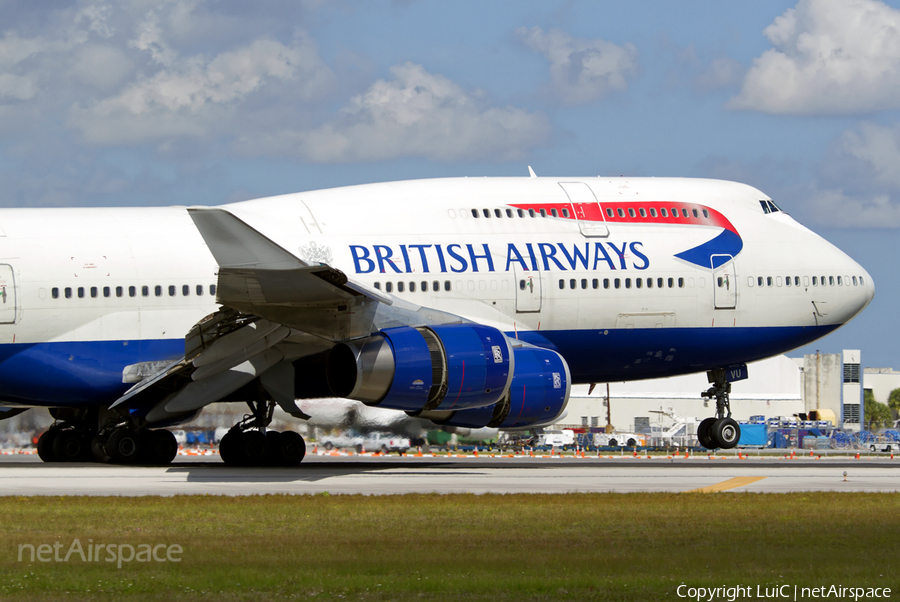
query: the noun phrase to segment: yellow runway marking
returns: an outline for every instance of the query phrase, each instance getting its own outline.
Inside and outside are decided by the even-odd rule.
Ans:
[[[709,493],[727,490],[748,485],[757,482],[766,478],[767,477],[735,477],[717,484],[688,491],[688,492]]]

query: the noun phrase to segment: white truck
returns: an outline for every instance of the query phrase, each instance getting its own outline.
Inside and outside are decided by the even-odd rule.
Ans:
[[[352,433],[340,433],[336,435],[328,435],[321,437],[320,442],[325,450],[340,449],[354,449],[357,453],[368,452],[376,452],[387,453],[392,452],[403,453],[411,447],[411,443],[408,438],[395,436],[387,433],[373,432],[364,436]]]
[[[538,442],[538,446],[563,447],[561,448],[575,446],[575,434],[573,430],[567,429],[561,430],[548,430],[541,433]]]
[[[644,436],[632,433],[620,433],[595,433],[593,443],[597,447],[635,447],[642,446],[646,443]]]

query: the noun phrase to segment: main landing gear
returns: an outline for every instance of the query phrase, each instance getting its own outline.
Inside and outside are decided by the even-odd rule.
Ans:
[[[105,463],[165,465],[170,463],[177,454],[177,443],[173,434],[166,430],[135,429],[133,425],[113,415],[100,418],[97,410],[77,410],[65,408],[53,408],[50,413],[58,421],[40,437],[37,446],[39,456],[45,462],[101,462]]]
[[[731,384],[726,377],[727,371],[723,369],[717,369],[708,372],[708,379],[712,386],[701,394],[702,398],[715,399],[716,405],[716,416],[704,419],[697,428],[697,436],[701,445],[708,449],[720,448],[725,449],[730,449],[735,447],[739,441],[741,432],[738,423],[731,416],[730,400]],[[744,372],[742,378],[746,378],[746,372]]]
[[[268,401],[247,402],[252,413],[230,429],[220,442],[219,449],[222,460],[230,466],[295,466],[301,463],[306,453],[306,446],[302,436],[292,431],[278,432],[265,428],[271,423],[276,403],[268,399]]]

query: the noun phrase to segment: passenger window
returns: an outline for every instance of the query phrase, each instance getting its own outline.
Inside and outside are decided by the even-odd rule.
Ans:
[[[449,281],[445,281],[444,284],[444,290],[447,292],[451,291],[451,282]]]
[[[477,209],[472,209],[471,211],[472,215],[474,218],[478,218],[479,216]]]
[[[643,279],[639,278],[636,278],[635,281],[636,288],[640,289],[642,286]]]
[[[635,212],[634,208],[629,208],[628,211],[630,217],[633,218],[635,217]]]
[[[103,288],[103,296],[106,297],[110,297],[111,295],[111,290],[109,286]]]
[[[565,284],[564,279],[559,279],[558,284],[560,290],[562,290],[565,288]]]
[[[838,286],[842,286],[842,278],[843,277],[839,276],[837,278],[837,284]]]
[[[213,284],[209,286],[210,295],[214,296],[216,294],[217,286],[214,284]]]
[[[668,288],[673,288],[674,286],[674,279],[672,278],[668,278],[667,283]]]
[[[687,208],[682,208],[682,214],[685,218],[689,217],[689,213]]]
[[[536,216],[536,213],[534,209],[528,209],[529,216],[533,218],[537,217]]]
[[[808,276],[804,276],[803,279],[803,283],[804,287],[808,287],[809,285],[809,278]]]
[[[435,292],[439,292],[440,290],[440,285],[439,281],[433,281],[432,284],[432,291]]]
[[[392,283],[390,282],[386,282],[385,285],[385,290],[387,293],[391,293],[393,289]]]
[[[176,286],[172,285],[168,285],[168,292],[169,296],[176,296]]]
[[[830,286],[834,286],[834,276],[829,276],[829,284]]]
[[[551,215],[554,217],[559,217],[557,209],[553,208],[555,209],[551,209]]]
[[[764,286],[764,281],[763,277],[758,277],[757,279],[757,283],[760,287]]]
[[[576,287],[576,280],[574,279],[570,279],[570,289],[575,289]]]
[[[699,213],[697,209],[693,209],[692,212],[694,218],[698,218],[699,217]]]
[[[613,212],[612,208],[606,208],[606,212],[608,217],[613,217]]]
[[[547,212],[546,209],[542,208],[541,207],[540,212],[541,217],[545,217],[547,216]]]
[[[789,276],[785,278],[785,283],[787,286],[791,286],[792,282],[792,280],[790,276]]]
[[[606,277],[603,281],[603,288],[605,289],[609,289],[610,287],[610,280],[607,278]]]
[[[568,218],[570,217],[569,211],[567,208],[563,208],[562,211],[562,213],[563,217]]]
[[[619,217],[623,217],[625,216],[624,211],[622,208],[617,208],[617,213]]]
[[[781,276],[777,276],[779,277],[776,277],[776,285],[777,287],[781,287],[783,283],[783,279]]]
[[[581,288],[583,289],[587,289],[587,283],[588,283],[587,279],[582,279],[581,282]]]
[[[800,286],[800,278],[799,276],[795,276],[794,278],[794,282],[795,286]]]
[[[203,294],[203,286],[201,285],[196,285],[195,290],[196,295],[198,296],[202,296]]]
[[[671,210],[671,215],[673,218],[677,218],[679,217],[679,213],[677,208],[675,207],[674,206]]]
[[[626,289],[630,289],[631,287],[631,280],[630,278],[626,278],[625,281],[625,287]]]
[[[416,292],[416,283],[414,282],[410,282],[409,285],[409,292]]]
[[[749,287],[753,287],[755,283],[755,281],[753,277],[748,277],[748,285]]]
[[[135,297],[136,295],[136,287],[134,286],[130,286],[129,289],[129,296],[131,297]]]
[[[59,295],[59,288],[54,286],[51,290],[51,297],[54,299],[58,299]]]
[[[647,288],[652,288],[653,286],[653,278],[647,278]]]
[[[592,279],[592,288],[594,289],[598,289],[599,287],[599,280],[595,278],[596,279]]]
[[[426,281],[422,281],[420,284],[420,291],[423,292],[428,292],[428,282]]]
[[[182,295],[186,297],[187,296],[189,296],[190,292],[190,286],[188,285],[183,285],[182,288]]]
[[[397,292],[400,293],[405,292],[405,286],[403,282],[401,281],[397,283]]]
[[[374,286],[375,289],[380,290],[381,290],[381,286],[380,282],[375,282],[373,286]]]
[[[668,217],[667,209],[663,207],[663,208],[660,209],[660,213],[662,217]]]
[[[640,216],[643,217],[647,217],[647,215],[645,210],[643,207],[639,209]]]
[[[860,276],[859,280],[860,284],[861,285],[865,285],[863,277]]]
[[[500,218],[502,217],[502,213],[500,209],[494,209],[495,217]]]
[[[84,298],[85,294],[85,292],[84,287],[78,287],[77,290],[78,298]]]
[[[684,288],[685,283],[684,278],[678,278],[678,288]]]
[[[663,278],[658,278],[657,281],[657,288],[663,288]]]
[[[719,288],[722,288],[724,283],[724,280],[721,276],[717,278],[717,284]]]
[[[155,296],[160,297],[162,296],[162,286],[160,285],[156,285],[155,284],[154,289]]]
[[[487,209],[483,209],[482,211],[485,218],[490,218],[491,216],[491,214],[489,210]],[[399,289],[399,283],[398,285],[398,291]]]
[[[655,208],[651,208],[650,211],[651,218],[652,217],[657,217],[657,212]]]
[[[620,280],[619,278],[615,278],[614,281],[614,287],[615,289],[619,289],[620,287]]]
[[[72,297],[72,290],[70,287],[66,287],[64,292],[66,300],[67,299],[71,299]]]
[[[812,284],[813,286],[817,286],[818,284],[818,280],[817,276],[813,276],[812,279]]]
[[[705,218],[709,218],[709,214],[707,210],[705,209],[702,210],[703,216]]]

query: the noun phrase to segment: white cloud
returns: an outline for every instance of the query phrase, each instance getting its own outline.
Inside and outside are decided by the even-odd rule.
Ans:
[[[872,228],[900,228],[900,205],[889,194],[880,194],[868,196],[849,195],[839,189],[814,189],[809,196],[807,211],[818,224],[829,226]]]
[[[712,60],[707,68],[703,71],[695,76],[694,81],[694,85],[697,90],[704,93],[712,91],[717,89],[726,88],[739,83],[745,71],[744,67],[736,60],[728,56],[721,56]]]
[[[525,156],[530,149],[548,140],[551,126],[544,115],[513,107],[490,107],[481,102],[479,92],[468,92],[446,77],[429,73],[420,65],[407,63],[390,68],[394,79],[376,81],[366,92],[353,98],[334,120],[310,131],[284,131],[274,134],[247,137],[238,143],[244,152],[251,153],[281,149],[285,152],[293,152],[316,162],[340,162],[386,160],[402,157],[421,157],[441,161],[456,161],[483,158],[501,161]]]
[[[243,47],[222,53],[209,60],[201,56],[182,57],[155,38],[154,28],[142,28],[136,47],[149,52],[162,67],[151,75],[142,77],[116,94],[86,107],[78,107],[73,112],[70,123],[81,131],[88,142],[103,144],[115,144],[143,142],[175,136],[198,136],[228,128],[228,120],[249,95],[260,91],[272,82],[294,82],[294,101],[307,101],[325,92],[333,84],[333,74],[320,60],[314,45],[305,37],[298,37],[288,45],[272,39],[259,39]]]
[[[620,46],[600,39],[588,40],[573,37],[566,33],[555,29],[545,33],[541,27],[523,28],[516,30],[517,37],[528,47],[544,55],[550,62],[551,85],[547,89],[548,94],[561,100],[564,104],[573,105],[589,103],[603,98],[610,93],[625,91],[631,79],[637,76],[639,69],[638,50],[631,42]]]
[[[800,0],[795,8],[788,10],[763,31],[773,47],[755,59],[744,80],[741,92],[729,101],[728,108],[759,111],[778,114],[842,114],[867,112],[900,107],[900,12],[877,0]]]

